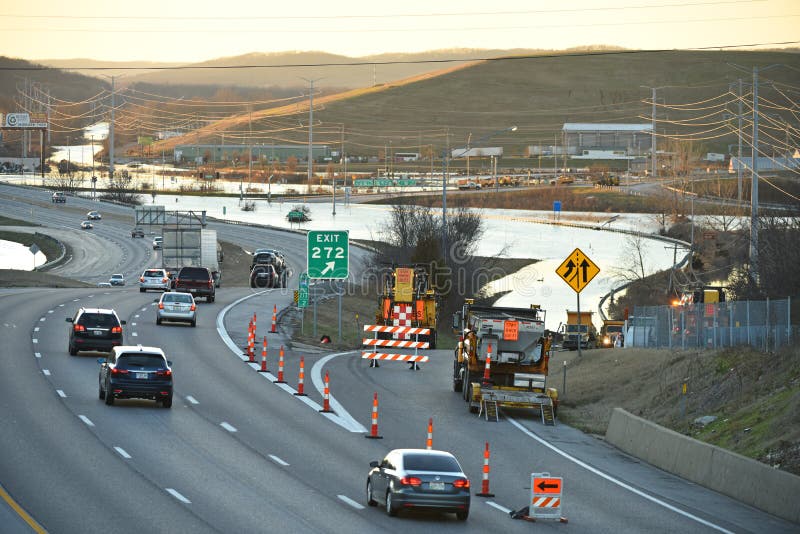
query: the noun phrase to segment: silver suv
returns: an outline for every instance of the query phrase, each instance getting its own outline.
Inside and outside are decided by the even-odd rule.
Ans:
[[[145,292],[149,289],[164,291],[169,291],[171,282],[168,272],[164,269],[159,269],[153,268],[151,269],[146,269],[139,278],[139,287],[141,293]]]

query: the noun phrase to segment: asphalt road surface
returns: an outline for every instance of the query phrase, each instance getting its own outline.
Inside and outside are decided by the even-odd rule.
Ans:
[[[215,303],[198,303],[198,326],[155,325],[154,293],[140,294],[135,284],[122,288],[0,289],[0,487],[2,532],[36,532],[33,520],[49,532],[65,532],[529,532],[537,526],[510,518],[508,512],[528,504],[531,472],[545,472],[563,478],[562,514],[570,520],[566,525],[540,522],[537,527],[575,532],[796,532],[798,527],[654,468],[565,425],[546,427],[530,411],[506,412],[501,422],[488,422],[469,413],[461,396],[451,390],[452,353],[430,350],[431,361],[411,372],[405,364],[388,362],[371,369],[357,352],[332,354],[293,345],[284,332],[270,333],[271,310],[289,305],[291,291],[220,287]],[[146,401],[126,400],[107,407],[97,396],[98,353],[68,356],[66,319],[79,306],[113,307],[126,321],[125,343],[161,346],[173,362],[176,400],[170,410]],[[369,460],[377,460],[394,447],[425,447],[428,418],[434,419],[433,446],[454,452],[472,481],[473,495],[470,519],[460,523],[453,514],[409,513],[393,518],[365,503],[365,483]],[[98,260],[79,279],[94,281],[121,267],[128,278],[159,261],[148,240],[130,239],[131,208],[102,205],[103,220],[94,229],[96,240],[78,239],[80,253]],[[76,221],[97,203],[69,198],[67,205],[52,206],[46,193],[0,186],[0,211],[9,217],[28,218],[81,237]],[[214,224],[221,238],[249,249],[271,245],[286,251],[291,263],[304,264],[305,236],[265,229]],[[257,363],[248,364],[242,355],[247,321],[257,313]],[[478,498],[485,442],[491,446],[491,498]],[[379,440],[365,439],[375,392],[379,399]],[[333,413],[322,413],[322,376],[329,373]],[[305,364],[307,397],[295,396],[300,356]],[[263,337],[268,341],[268,373],[258,373]],[[279,348],[285,348],[284,384],[276,384]]]

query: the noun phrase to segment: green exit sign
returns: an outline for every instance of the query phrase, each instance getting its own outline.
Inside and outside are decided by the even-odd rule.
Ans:
[[[349,270],[349,231],[322,231],[312,230],[307,233],[307,271],[309,279],[347,279]]]

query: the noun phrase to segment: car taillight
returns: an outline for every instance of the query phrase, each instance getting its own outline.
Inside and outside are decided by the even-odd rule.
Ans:
[[[176,286],[178,283],[179,285],[181,281],[180,278],[176,278],[175,281]]]
[[[195,311],[196,309],[196,305],[193,303],[190,307],[190,311]]]
[[[144,277],[140,277],[140,282],[144,282]]]
[[[129,372],[128,370],[113,368],[111,370],[111,374],[113,375],[124,374],[128,374]]]
[[[459,488],[463,488],[465,489],[470,488],[470,483],[468,479],[457,479],[452,483],[454,487]]]
[[[163,310],[164,308],[163,302],[162,304],[161,301],[158,305],[158,308]]]
[[[168,370],[160,370],[156,372],[156,375],[159,376],[169,377],[173,375],[172,374],[171,370],[167,369]]]
[[[211,288],[213,285],[213,280],[209,280],[207,283],[209,288]]]
[[[401,478],[400,481],[399,481],[401,485],[420,486],[422,482],[420,478],[416,477],[408,477],[408,476]]]
[[[74,331],[77,332],[83,332],[86,330],[84,325],[76,324],[73,327]]]
[[[162,279],[162,283],[166,283],[168,280],[169,279],[165,277],[163,278]]]
[[[117,334],[117,333],[121,334],[122,333],[122,329],[120,326],[116,326],[111,329],[111,333],[113,334]]]

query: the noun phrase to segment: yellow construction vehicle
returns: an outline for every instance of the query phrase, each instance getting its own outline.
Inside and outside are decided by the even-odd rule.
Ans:
[[[624,334],[623,332],[625,321],[619,320],[605,319],[601,328],[598,345],[599,348],[613,348],[618,337]]]
[[[423,342],[428,342],[431,349],[436,349],[438,311],[438,296],[435,290],[431,287],[428,274],[423,266],[398,266],[394,265],[390,270],[383,273],[382,292],[379,298],[379,307],[376,313],[375,325],[384,326],[398,326],[430,329],[430,335],[413,336],[413,339]],[[377,339],[391,339],[404,334],[394,334],[390,332],[380,332]]]
[[[554,425],[558,402],[558,390],[547,386],[548,365],[551,339],[545,327],[546,312],[537,305],[525,308],[491,307],[474,306],[472,299],[466,299],[461,311],[454,314],[453,328],[458,330],[461,338],[454,353],[453,390],[462,393],[469,406],[470,411],[476,412],[480,410],[487,420],[499,418],[499,407],[539,409],[544,424]]]

